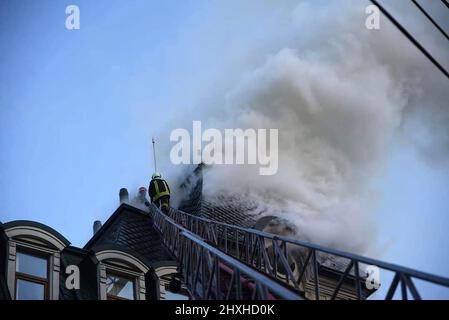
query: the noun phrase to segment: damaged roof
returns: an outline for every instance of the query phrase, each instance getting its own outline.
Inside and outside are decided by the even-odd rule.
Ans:
[[[259,209],[257,205],[235,197],[223,196],[218,196],[212,199],[203,196],[203,172],[207,167],[204,165],[199,165],[194,171],[186,180],[181,187],[186,190],[187,197],[179,204],[179,210],[192,214],[220,222],[234,225],[246,228],[253,228],[261,230],[268,224],[277,224],[281,222],[290,228],[291,224],[287,221],[277,217],[264,215],[263,211]],[[332,270],[339,272],[344,272],[349,263],[347,259],[321,252],[317,254],[318,262],[321,268]],[[365,272],[360,269],[360,274],[361,278],[366,277]],[[352,269],[349,275],[355,275]]]

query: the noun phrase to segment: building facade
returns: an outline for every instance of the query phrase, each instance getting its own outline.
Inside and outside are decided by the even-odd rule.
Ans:
[[[173,257],[163,245],[158,233],[154,228],[149,213],[123,202],[101,227],[97,222],[94,228],[96,232],[83,248],[72,246],[69,241],[55,230],[41,223],[21,220],[0,224],[0,246],[1,264],[0,275],[0,299],[51,300],[95,300],[118,299],[146,300],[163,299],[188,299],[188,295],[170,290],[171,279],[177,273],[177,264]],[[79,288],[75,287],[79,278]]]
[[[176,260],[163,243],[158,231],[154,228],[152,217],[145,203],[147,202],[144,190],[129,202],[127,189],[121,189],[119,194],[121,204],[105,223],[95,222],[93,235],[83,248],[73,247],[66,238],[55,230],[38,222],[18,220],[0,224],[0,299],[99,300],[116,299],[144,300],[189,299],[189,293],[182,285]],[[211,200],[203,197],[203,171],[208,169],[200,165],[186,179],[178,192],[183,194],[179,207],[182,211],[216,221],[294,238],[298,231],[288,221],[259,212],[256,205],[235,198],[223,196]],[[349,261],[327,254],[317,255],[320,299],[329,299],[348,265]],[[306,269],[300,284],[300,293],[307,299],[315,299],[313,273],[310,265],[304,264],[305,252],[296,251],[290,253],[289,259],[294,271],[294,277],[300,277],[300,270]],[[336,299],[356,299],[356,281],[352,271],[342,285]],[[374,292],[363,287],[362,295],[365,299]],[[362,283],[365,279],[366,275],[362,271],[358,277]]]

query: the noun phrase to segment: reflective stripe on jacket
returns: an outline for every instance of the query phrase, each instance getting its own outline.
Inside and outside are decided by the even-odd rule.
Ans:
[[[157,200],[163,196],[170,196],[170,190],[165,180],[161,179],[152,179],[150,183],[148,190],[148,192],[152,202],[155,203]]]

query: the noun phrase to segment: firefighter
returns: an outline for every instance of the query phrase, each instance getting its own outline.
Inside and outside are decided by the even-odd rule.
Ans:
[[[160,173],[155,172],[152,176],[152,179],[149,185],[148,192],[152,202],[166,214],[168,214],[169,210],[170,190],[166,181],[162,179]]]
[[[138,190],[138,194],[131,200],[131,204],[136,207],[140,209],[145,210],[150,206],[150,204],[146,198],[147,188],[143,187],[140,187]]]

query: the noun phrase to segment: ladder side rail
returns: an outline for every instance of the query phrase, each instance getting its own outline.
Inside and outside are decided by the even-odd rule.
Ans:
[[[293,291],[251,267],[243,263],[214,246],[214,238],[210,239],[212,244],[199,237],[153,206],[152,210],[153,224],[160,234],[164,243],[177,259],[181,266],[184,282],[193,298],[200,299],[223,297],[225,295],[220,291],[219,279],[216,279],[225,271],[231,269],[231,271],[226,271],[232,273],[234,290],[230,289],[235,295],[226,295],[230,298],[239,300],[249,298],[242,293],[244,289],[253,291],[251,297],[255,299],[262,300],[275,297],[288,300],[298,300],[303,298],[298,293]],[[189,248],[189,251],[183,248]]]
[[[311,243],[306,241],[289,238],[257,230],[233,225],[186,213],[176,209],[176,217],[184,217],[196,222],[195,225],[206,225],[210,229],[213,224],[215,230],[220,227],[226,230],[226,238],[224,242],[217,239],[213,239],[218,248],[223,250],[236,258],[240,261],[241,256],[229,249],[229,243],[236,243],[237,250],[250,250],[252,254],[257,254],[251,258],[247,256],[246,262],[253,267],[259,266],[258,270],[286,283],[290,286],[296,289],[298,284],[291,280],[292,269],[289,264],[289,252],[296,249],[303,250],[310,250],[316,254],[323,253],[346,259],[353,267],[357,296],[359,299],[363,298],[361,292],[360,283],[363,279],[360,275],[359,265],[371,265],[387,271],[393,272],[395,278],[400,278],[403,292],[407,289],[411,291],[413,298],[417,299],[421,298],[417,289],[414,284],[412,279],[416,279],[449,288],[449,279],[447,278],[378,260]],[[267,260],[266,251],[260,250],[262,246],[257,246],[258,251],[251,243],[248,243],[248,239],[258,239],[258,242],[270,241],[278,243],[278,246],[286,248],[288,245],[289,249],[282,253],[282,250],[277,250],[271,262]],[[287,276],[273,272],[273,265],[276,264],[276,269],[283,268],[284,272]],[[316,275],[317,269],[314,261],[314,267],[313,278],[317,279]],[[229,239],[231,234],[236,234],[238,239]],[[262,266],[256,262],[260,259],[265,262]],[[342,275],[345,278],[349,277],[349,272]],[[396,288],[393,282],[392,290]],[[195,230],[192,229],[191,232],[195,234]],[[218,236],[218,232],[214,235]]]

